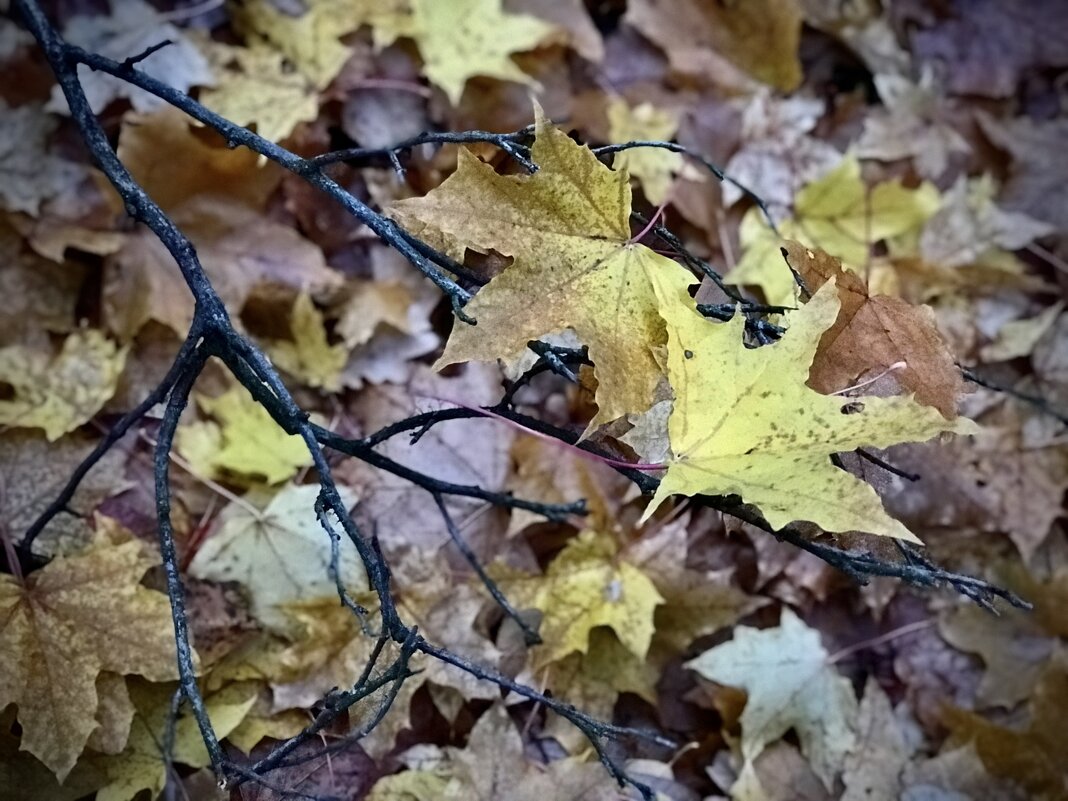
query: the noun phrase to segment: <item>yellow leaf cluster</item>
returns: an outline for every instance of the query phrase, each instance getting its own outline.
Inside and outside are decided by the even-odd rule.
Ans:
[[[674,115],[649,103],[643,103],[632,108],[621,98],[616,98],[607,106],[611,142],[622,143],[633,141],[669,141],[675,138],[678,122]],[[660,148],[634,148],[615,155],[614,166],[616,170],[625,171],[639,180],[649,202],[658,206],[666,200],[674,177],[683,167],[683,158],[681,154]]]

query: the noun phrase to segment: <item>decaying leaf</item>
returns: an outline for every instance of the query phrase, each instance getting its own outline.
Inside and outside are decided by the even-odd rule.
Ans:
[[[176,677],[174,638],[167,596],[140,586],[142,575],[158,561],[148,555],[140,542],[134,540],[118,543],[102,540],[78,555],[59,557],[29,577],[23,587],[12,575],[0,575],[0,651],[6,656],[0,663],[0,706],[17,703],[23,734],[20,748],[30,751],[62,779],[70,772],[97,723],[98,699],[96,683],[100,671],[141,675],[158,682]]]
[[[297,71],[290,69],[281,54],[263,45],[256,45],[246,48],[231,47],[212,42],[203,46],[209,58],[215,61],[216,85],[201,92],[199,100],[210,109],[237,124],[255,128],[259,135],[272,141],[279,141],[287,137],[299,123],[312,121],[317,117],[319,108],[318,96],[306,78]]]
[[[0,349],[0,384],[10,387],[12,396],[6,399],[0,399],[0,424],[26,428],[42,428],[51,442],[89,421],[115,392],[120,375],[124,368],[128,349],[117,345],[95,329],[81,329],[68,336],[57,354],[21,345],[12,345]]]
[[[874,489],[829,463],[829,454],[862,446],[883,447],[894,442],[929,439],[941,432],[973,433],[976,425],[962,418],[951,424],[933,407],[925,407],[908,398],[839,398],[818,394],[804,384],[821,336],[836,319],[840,306],[834,281],[829,280],[809,302],[789,317],[790,331],[777,344],[747,351],[742,344],[744,317],[737,313],[729,324],[713,324],[693,311],[682,307],[664,315],[669,323],[669,378],[677,396],[669,427],[674,456],[646,513],[646,518],[670,493],[736,495],[757,506],[775,529],[797,520],[811,521],[828,531],[864,531],[917,542],[905,526],[888,515]]]
[[[176,684],[147,684],[142,682],[131,686],[131,695],[136,711],[130,730],[130,738],[126,748],[119,756],[95,757],[90,761],[107,776],[107,783],[97,792],[98,801],[130,801],[146,789],[154,798],[164,789],[173,762],[195,767],[205,767],[211,763],[195,719],[186,707],[173,722],[173,749],[169,757],[163,750]],[[217,736],[222,739],[240,723],[254,703],[259,687],[254,683],[230,685],[205,697],[205,708]]]
[[[933,71],[925,69],[917,84],[898,74],[876,74],[873,80],[886,108],[873,111],[865,121],[865,127],[855,149],[859,157],[886,161],[913,158],[921,175],[933,179],[939,177],[946,169],[953,154],[967,153],[971,148],[961,134],[943,119]]]
[[[481,716],[471,733],[466,748],[428,746],[408,755],[414,769],[381,779],[368,797],[369,801],[464,801],[468,799],[491,799],[497,801],[543,801],[548,798],[614,801],[619,797],[618,786],[601,771],[599,765],[576,758],[559,760],[543,765],[535,765],[525,758],[522,737],[502,704],[496,704]]]
[[[837,319],[822,336],[809,373],[809,385],[823,393],[839,392],[867,376],[880,373],[902,362],[904,366],[894,371],[893,376],[922,403],[938,408],[947,419],[955,418],[964,384],[954,356],[937,328],[933,313],[929,307],[912,305],[899,298],[883,295],[873,295],[857,273],[842,269],[841,261],[818,250],[814,251],[790,240],[784,246],[788,263],[801,275],[810,291],[817,291],[830,277],[835,279],[841,306]]]
[[[588,345],[596,367],[598,412],[589,428],[630,413],[644,411],[653,403],[653,391],[662,374],[651,349],[666,340],[659,305],[683,300],[690,280],[676,263],[630,240],[630,189],[625,172],[613,172],[548,121],[539,110],[533,157],[541,169],[529,177],[501,176],[466,151],[461,151],[458,171],[426,197],[395,203],[391,212],[403,225],[430,224],[476,249],[497,251],[514,257],[514,263],[482,289],[466,307],[478,326],[456,325],[438,367],[471,359],[516,358],[530,340],[571,326]]]
[[[0,114],[5,120],[0,137],[0,203],[9,211],[22,212],[37,216],[42,203],[71,188],[84,174],[84,169],[79,165],[56,156],[46,148],[49,137],[57,126],[58,120],[44,111],[40,106],[28,105],[10,109],[0,98]]]
[[[736,627],[733,640],[703,653],[686,665],[707,679],[747,690],[748,698],[741,720],[742,733],[741,752],[747,763],[751,763],[765,748],[792,728],[797,732],[805,755],[825,784],[830,788],[844,758],[856,743],[855,724],[857,702],[850,682],[835,670],[816,630],[809,628],[790,610],[784,608],[779,627],[761,630],[743,626]]]

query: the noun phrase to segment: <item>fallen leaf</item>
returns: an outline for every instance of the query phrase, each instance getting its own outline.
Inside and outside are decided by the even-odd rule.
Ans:
[[[675,70],[690,75],[714,74],[722,70],[716,62],[717,55],[761,81],[783,91],[792,91],[801,83],[802,75],[798,52],[801,28],[801,10],[796,0],[763,0],[739,4],[704,3],[699,0],[680,0],[667,4],[651,0],[637,0],[628,5],[625,20],[666,52]]]
[[[589,62],[600,63],[605,56],[605,49],[601,34],[595,24],[591,19],[583,0],[505,0],[503,8],[507,12],[528,14],[546,21],[556,29],[556,36],[560,37],[576,52]]]
[[[742,733],[741,752],[747,763],[754,761],[768,744],[780,738],[791,728],[797,732],[803,752],[824,784],[830,789],[847,755],[856,743],[855,724],[857,704],[851,684],[832,667],[817,631],[808,627],[790,609],[783,609],[779,627],[763,630],[742,626],[736,627],[733,640],[708,650],[685,665],[711,681],[745,689],[749,695],[741,720]]]
[[[623,143],[634,141],[669,141],[674,140],[679,122],[671,112],[657,108],[648,102],[632,107],[622,97],[610,100],[607,109],[610,142]],[[623,171],[639,180],[647,200],[655,206],[659,206],[667,200],[675,176],[682,170],[684,162],[681,154],[658,148],[634,148],[615,154],[613,168],[618,171]]]
[[[63,159],[48,150],[47,144],[58,123],[56,118],[46,113],[42,107],[28,104],[12,109],[0,98],[0,113],[5,121],[0,138],[0,202],[6,210],[39,216],[41,204],[64,192],[70,192],[86,173],[83,166]]]
[[[449,747],[438,750],[423,748],[418,768],[380,779],[368,797],[368,801],[465,801],[472,799],[503,801],[543,801],[547,798],[592,801],[616,801],[619,797],[618,787],[597,763],[584,762],[579,758],[561,759],[540,766],[529,762],[524,755],[523,740],[502,704],[495,704],[479,718],[470,734],[465,748]]]
[[[848,267],[859,270],[868,261],[872,245],[918,228],[935,214],[940,204],[939,192],[932,184],[924,183],[915,189],[908,189],[896,181],[882,182],[869,190],[861,178],[859,160],[849,154],[836,169],[800,190],[795,197],[793,217],[779,223],[780,237],[796,240],[808,248],[821,249],[838,258]],[[796,294],[796,287],[779,251],[781,240],[768,225],[759,209],[751,208],[743,219],[739,232],[744,254],[730,276],[731,283],[761,286],[768,304],[792,305]]]
[[[945,267],[958,267],[979,262],[994,249],[1013,251],[1021,249],[1035,240],[1054,232],[1052,226],[1021,213],[1004,211],[994,204],[996,189],[992,176],[985,174],[975,179],[959,178],[952,188],[943,195],[942,207],[925,225],[920,238],[920,254],[927,260]]]
[[[198,421],[180,425],[175,436],[175,449],[188,462],[195,473],[207,478],[226,475],[234,475],[247,479],[261,477],[269,484],[278,484],[295,475],[299,469],[311,464],[311,456],[299,435],[289,435],[275,423],[268,412],[243,387],[234,386],[218,397],[196,395],[197,405],[218,422]]]
[[[172,684],[156,685],[140,683],[131,686],[131,694],[137,711],[132,724],[128,746],[121,755],[91,759],[96,767],[106,774],[108,781],[97,793],[98,801],[129,801],[147,789],[153,798],[162,792],[173,767],[162,747],[167,731],[172,699],[176,686]],[[204,706],[216,734],[221,740],[240,723],[254,703],[259,688],[253,683],[232,685],[205,696]],[[172,761],[192,767],[204,767],[211,763],[196,722],[186,706],[174,722]]]
[[[55,498],[67,482],[72,472],[94,448],[94,440],[88,435],[72,434],[50,443],[42,433],[14,430],[4,432],[0,439],[0,529],[11,542],[19,542],[28,528]],[[123,468],[128,455],[121,447],[115,447],[101,458],[94,469],[87,474],[65,510],[55,516],[34,543],[34,552],[42,555],[71,554],[85,547],[92,538],[91,520],[94,511],[105,499],[117,495],[129,487]]]
[[[961,799],[982,799],[986,801],[1034,801],[1032,797],[1017,783],[991,775],[983,764],[973,743],[959,747],[945,750],[937,756],[907,766],[903,783],[904,789],[900,797],[901,801],[957,801]]]
[[[890,161],[912,158],[919,173],[927,178],[936,179],[945,171],[953,155],[969,153],[971,149],[966,140],[945,118],[942,95],[938,90],[932,69],[925,69],[917,83],[897,74],[876,74],[873,81],[885,107],[873,110],[865,119],[863,132],[856,144],[856,153],[860,158]]]
[[[330,344],[327,335],[324,316],[314,305],[311,298],[305,291],[298,295],[290,313],[289,324],[292,340],[276,340],[266,343],[266,351],[278,367],[299,379],[305,385],[331,392],[339,391],[341,387],[341,375],[348,358],[348,349],[345,344]]]
[[[1059,301],[1036,316],[1008,322],[1000,327],[994,340],[981,348],[980,357],[984,363],[1005,361],[1030,355],[1037,344],[1051,328],[1065,307],[1065,302]]]
[[[262,41],[274,48],[310,80],[317,90],[323,90],[337,77],[353,51],[340,41],[341,37],[376,19],[377,12],[383,15],[397,14],[403,6],[399,2],[373,3],[363,0],[311,0],[299,8],[304,13],[292,13],[288,8],[284,10],[268,0],[250,0],[234,10],[234,22],[250,46]]]
[[[622,693],[633,693],[652,704],[656,703],[656,683],[660,673],[654,666],[629,650],[609,628],[599,627],[591,630],[589,648],[586,653],[573,653],[559,661],[549,664],[542,669],[520,674],[517,679],[531,686],[545,687],[552,695],[599,719],[611,719],[617,698]],[[581,753],[589,745],[585,735],[566,719],[553,715],[546,720],[543,734],[554,738],[573,754]]]
[[[458,170],[428,196],[394,203],[390,213],[408,228],[415,222],[433,226],[477,249],[494,250],[514,257],[514,263],[482,289],[465,309],[479,324],[473,327],[457,323],[437,367],[473,359],[516,358],[530,340],[571,326],[588,345],[596,366],[598,411],[588,430],[630,412],[642,412],[652,404],[655,387],[662,374],[651,349],[666,340],[659,305],[687,297],[688,274],[672,261],[630,240],[630,191],[626,173],[615,172],[600,164],[592,153],[552,126],[539,110],[533,157],[541,168],[533,176],[501,176],[466,151],[461,151]]]
[[[1063,145],[1068,132],[1068,120],[1059,118],[1043,121],[1036,121],[1028,117],[1000,120],[982,112],[977,112],[977,118],[984,133],[998,148],[1009,153],[1013,158],[1009,171],[1009,177],[1000,194],[1000,204],[1005,208],[1054,225],[1061,232],[1068,230],[1068,187],[1058,178],[1065,170],[1066,153]]]
[[[1030,699],[1030,721],[1027,728],[1017,729],[1002,727],[972,712],[954,708],[944,709],[943,720],[952,733],[947,744],[950,748],[972,743],[987,770],[996,777],[1012,780],[1022,786],[1035,801],[1060,801],[1068,796],[1068,788],[1063,769],[1063,745],[1067,732],[1068,673],[1061,658],[1048,666]]]
[[[810,134],[824,114],[825,104],[823,100],[798,94],[779,99],[766,90],[761,90],[743,102],[742,113],[741,147],[731,156],[724,169],[725,173],[763,199],[777,217],[786,214],[792,205],[796,194],[807,184],[818,180],[842,161],[842,154],[831,144]],[[723,204],[729,207],[747,196],[734,183],[722,183]]]
[[[430,81],[441,88],[454,106],[458,106],[468,79],[475,76],[484,76],[521,83],[538,88],[537,82],[510,60],[510,54],[534,49],[555,31],[555,27],[534,16],[503,13],[500,0],[454,0],[447,4],[429,0],[410,0],[410,15],[383,17],[375,22],[375,39],[378,46],[389,44],[399,37],[411,37],[417,42],[424,62],[424,72]]]
[[[963,392],[963,383],[957,361],[938,329],[932,310],[926,306],[914,306],[899,298],[872,294],[859,274],[843,269],[839,260],[821,251],[813,251],[789,240],[785,245],[787,261],[804,279],[810,291],[817,291],[830,277],[835,279],[841,306],[837,319],[822,336],[809,373],[808,385],[822,393],[834,393],[856,384],[863,376],[884,371],[902,361],[905,368],[894,371],[894,378],[923,404],[936,407],[948,419],[956,418],[959,399]]]
[[[98,698],[95,684],[100,671],[142,675],[157,682],[175,677],[177,671],[169,604],[164,594],[139,586],[143,574],[158,561],[148,555],[140,542],[133,540],[117,544],[101,541],[76,556],[58,557],[20,584],[13,575],[0,575],[0,648],[9,658],[0,663],[0,706],[17,703],[22,732],[21,748],[34,754],[62,780],[70,772],[97,724]]]
[[[42,428],[51,442],[89,421],[115,392],[119,377],[125,366],[127,348],[118,346],[95,329],[82,329],[68,335],[57,355],[15,344],[0,349],[0,384],[11,388],[11,396],[0,401],[0,424],[26,428]]]
[[[610,627],[624,646],[637,657],[645,658],[652,640],[654,612],[663,599],[650,578],[632,564],[616,558],[617,547],[609,536],[588,529],[569,542],[550,564],[543,575],[528,575],[499,568],[495,580],[516,608],[537,608],[543,613],[539,632],[545,644],[536,650],[535,669],[556,661],[574,652],[588,653],[591,630],[598,626]]]
[[[751,350],[743,347],[744,315],[736,314],[730,323],[715,324],[683,307],[664,314],[669,324],[669,378],[677,396],[669,426],[674,457],[645,513],[646,519],[669,494],[737,495],[759,507],[765,518],[776,530],[796,520],[809,520],[827,531],[863,531],[918,542],[903,524],[888,515],[873,488],[830,464],[829,454],[866,445],[880,447],[895,442],[926,439],[944,431],[974,433],[975,424],[962,418],[951,424],[936,410],[906,398],[837,398],[816,393],[804,384],[820,338],[837,316],[840,305],[833,280],[828,282],[806,305],[788,317],[790,329],[777,344]],[[861,407],[856,413],[843,413],[855,404]]]
[[[982,708],[997,706],[1011,709],[1030,696],[1055,650],[1057,638],[1068,636],[1068,626],[1059,611],[1068,600],[1068,574],[1062,572],[1043,580],[1030,574],[1021,564],[1009,564],[994,567],[991,571],[992,580],[1025,598],[1034,605],[1033,610],[1025,611],[1014,608],[999,609],[999,615],[979,614],[982,610],[973,606],[958,606],[945,610],[939,618],[939,631],[948,643],[959,650],[979,655],[986,669],[977,689],[976,702]]]
[[[898,801],[901,797],[901,775],[908,763],[911,751],[888,696],[873,677],[869,677],[859,709],[856,724],[857,738],[855,746],[845,759],[842,780],[846,789],[840,801]]]
[[[202,197],[220,198],[260,210],[281,179],[283,169],[271,162],[263,163],[259,155],[245,148],[229,148],[222,136],[206,129],[192,129],[184,112],[167,106],[151,113],[128,114],[123,118],[117,155],[133,177],[166,212],[171,212]]]
[[[937,9],[935,25],[922,27],[912,32],[911,41],[915,55],[921,61],[936,65],[949,91],[956,94],[1001,98],[1013,95],[1022,76],[1027,70],[1068,66],[1068,46],[1062,37],[1048,35],[1053,30],[1064,30],[1068,23],[1068,10],[1056,0],[1025,0],[1007,7],[996,0],[951,0]]]
[[[63,30],[64,39],[71,44],[120,62],[139,55],[151,47],[166,41],[171,42],[136,64],[139,70],[185,94],[194,86],[211,86],[214,82],[214,76],[208,62],[191,41],[181,31],[150,5],[140,0],[110,0],[111,14],[71,16]],[[136,111],[143,112],[166,106],[165,101],[125,80],[78,65],[78,77],[93,112],[99,115],[113,99],[127,98]],[[60,87],[55,85],[47,110],[66,114],[70,112]]]
[[[198,99],[206,107],[237,124],[254,128],[259,135],[273,142],[284,140],[300,122],[313,122],[318,115],[319,101],[317,93],[302,74],[289,68],[281,54],[263,45],[240,48],[210,42],[202,45],[208,57],[215,61],[216,86],[202,90]]]
[[[190,574],[196,578],[219,581],[236,581],[244,586],[250,597],[252,615],[267,627],[284,629],[289,618],[280,607],[290,603],[328,596],[337,597],[336,581],[331,567],[334,544],[318,520],[315,508],[320,489],[317,485],[289,486],[276,493],[262,510],[253,513],[247,504],[230,503],[220,514],[218,529],[201,544],[189,567]],[[344,533],[337,519],[330,518],[337,536],[337,577],[353,594],[367,588],[367,578],[355,547]],[[338,488],[347,507],[355,505],[356,497],[350,490]]]

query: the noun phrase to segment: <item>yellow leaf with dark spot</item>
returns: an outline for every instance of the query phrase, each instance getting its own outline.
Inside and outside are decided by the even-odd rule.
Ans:
[[[688,308],[664,309],[670,333],[668,374],[677,399],[668,425],[673,457],[645,518],[670,494],[740,495],[744,501],[757,505],[766,519],[776,530],[797,520],[810,521],[831,532],[862,531],[918,542],[903,524],[888,515],[873,487],[832,465],[829,455],[863,446],[886,447],[895,443],[927,440],[942,432],[973,433],[978,429],[970,420],[947,421],[936,408],[918,404],[910,397],[875,397],[843,398],[819,394],[804,384],[820,338],[836,319],[840,305],[834,280],[828,280],[809,303],[788,317],[790,328],[778,344],[752,349],[743,348],[744,315],[736,314],[730,323],[712,323]]]

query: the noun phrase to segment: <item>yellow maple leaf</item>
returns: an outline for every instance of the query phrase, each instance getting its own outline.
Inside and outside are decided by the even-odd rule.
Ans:
[[[402,36],[413,38],[418,44],[424,63],[424,72],[430,81],[444,90],[453,106],[459,103],[468,77],[484,76],[522,83],[537,87],[537,83],[511,60],[510,54],[530,50],[556,32],[556,27],[534,16],[502,12],[501,0],[410,0],[410,15],[380,15],[374,23],[376,45],[385,45]]]
[[[685,665],[712,681],[747,690],[748,698],[741,720],[742,735],[741,750],[747,769],[770,742],[774,742],[792,728],[797,732],[803,751],[816,773],[828,787],[832,787],[835,775],[856,740],[854,725],[857,703],[850,680],[838,674],[829,661],[818,632],[810,628],[788,609],[783,609],[779,627],[763,630],[738,626],[731,641],[710,649]]]
[[[942,199],[933,184],[925,182],[915,189],[904,188],[899,181],[882,182],[869,191],[861,177],[859,160],[853,155],[848,155],[837,168],[800,190],[795,197],[793,217],[778,224],[782,239],[773,232],[759,208],[750,208],[738,229],[743,256],[729,277],[731,283],[760,286],[768,303],[788,306],[795,301],[797,287],[780,251],[783,238],[797,240],[807,247],[820,249],[842,260],[846,267],[858,269],[864,266],[874,243],[918,229],[938,210]]]
[[[199,97],[201,103],[234,123],[248,127],[254,126],[259,135],[276,143],[288,136],[298,123],[314,121],[318,115],[318,94],[305,75],[288,67],[283,54],[255,41],[249,48],[232,47],[209,41],[202,46],[215,65],[216,85],[202,90]]]
[[[261,477],[269,484],[277,484],[293,476],[301,468],[311,463],[311,458],[303,441],[299,436],[286,434],[271,418],[269,414],[243,387],[234,386],[218,397],[197,396],[197,402],[201,409],[219,422],[197,421],[180,426],[175,437],[175,449],[189,464],[195,474],[209,478],[235,475],[247,479]]]
[[[918,404],[910,397],[875,397],[845,398],[821,395],[804,384],[822,333],[834,323],[840,306],[834,281],[829,280],[808,303],[788,317],[790,328],[777,344],[754,349],[743,347],[744,315],[736,314],[730,323],[713,324],[689,308],[664,309],[670,332],[668,375],[677,396],[668,428],[673,457],[645,517],[670,494],[740,495],[744,501],[757,505],[768,522],[777,529],[797,520],[813,522],[828,532],[861,531],[918,542],[903,524],[889,516],[872,487],[831,464],[829,455],[863,446],[884,447],[901,442],[928,440],[941,432],[973,433],[979,429],[969,420],[947,421],[936,408]]]
[[[543,614],[540,632],[544,642],[535,658],[538,668],[576,652],[587,653],[591,630],[598,626],[609,626],[625,647],[636,656],[644,660],[654,632],[653,620],[656,607],[664,601],[651,579],[635,566],[617,558],[617,549],[610,536],[588,529],[571,541],[551,563],[544,575],[511,574],[498,576],[498,584],[517,608],[538,608]]]
[[[609,104],[607,110],[611,141],[617,143],[646,140],[671,141],[677,132],[678,120],[674,115],[647,102],[631,108],[623,98],[615,98]],[[658,206],[666,200],[674,177],[684,167],[682,154],[659,148],[636,148],[616,154],[613,165],[616,170],[625,170],[640,181],[646,197],[650,203]]]
[[[57,356],[22,344],[0,348],[0,383],[10,385],[14,394],[13,398],[0,400],[0,424],[28,428],[42,428],[51,442],[89,421],[113,395],[124,367],[128,348],[119,346],[94,329],[83,329],[68,335]]]
[[[429,224],[473,248],[512,255],[515,262],[480,291],[465,309],[479,321],[477,326],[456,325],[437,368],[460,361],[517,357],[531,339],[572,327],[588,345],[598,383],[596,398],[599,409],[589,428],[651,406],[661,371],[653,350],[667,341],[660,305],[687,301],[691,276],[674,262],[631,240],[629,220],[631,193],[627,174],[607,168],[588,150],[551,125],[537,107],[536,139],[531,153],[540,170],[531,176],[502,176],[465,150],[460,151],[458,171],[426,197],[395,202],[390,213],[408,228]]]
[[[262,40],[274,47],[314,84],[321,91],[336,77],[352,53],[351,49],[340,41],[342,37],[371,22],[379,14],[395,13],[403,4],[396,0],[308,0],[303,14],[295,15],[282,11],[269,0],[249,0],[233,9],[234,24],[253,42]]]
[[[348,349],[344,344],[329,344],[324,319],[307,293],[300,293],[292,309],[289,322],[292,340],[278,340],[267,343],[266,348],[270,356],[278,366],[309,386],[320,388],[333,392],[341,389],[341,373],[347,363]]]
[[[24,586],[11,575],[0,575],[0,708],[15,702],[23,730],[21,748],[34,754],[62,780],[69,773],[97,724],[98,696],[96,682],[101,671],[141,675],[158,682],[176,677],[175,646],[167,596],[139,585],[143,574],[158,561],[147,554],[141,542],[131,540],[118,544],[102,540],[76,556],[59,557],[27,578]]]

